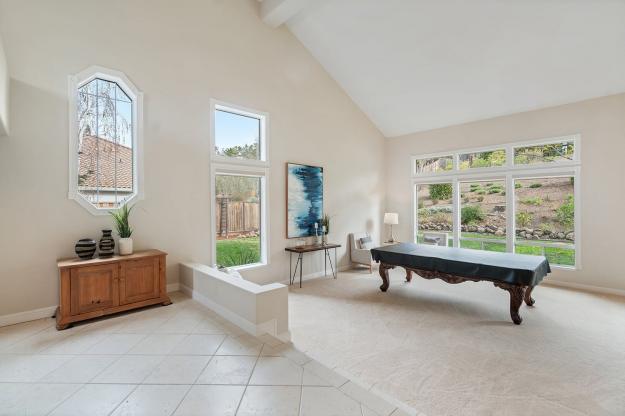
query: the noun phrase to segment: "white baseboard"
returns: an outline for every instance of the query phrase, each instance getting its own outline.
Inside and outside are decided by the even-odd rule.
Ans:
[[[23,312],[0,316],[0,327],[21,323],[44,318],[49,318],[53,316],[57,307],[58,306],[51,306],[42,308]]]
[[[179,291],[181,290],[180,288],[180,284],[179,282],[177,283],[171,283],[167,284],[166,291],[167,289],[167,293]]]
[[[625,296],[625,290],[609,288],[602,287],[569,282],[560,281],[556,280],[543,280],[540,285],[559,287],[574,289],[593,293],[614,295],[621,296]]]
[[[0,327],[21,323],[44,318],[49,318],[53,316],[56,310],[57,306],[51,306],[23,312],[0,316]],[[180,283],[171,283],[167,285],[167,292],[174,292],[180,290]]]
[[[257,336],[268,334],[278,338],[285,342],[290,340],[290,331],[278,334],[276,328],[276,321],[272,320],[259,324],[258,325],[245,319],[226,308],[212,301],[203,295],[183,284],[179,284],[179,290],[190,297],[234,324],[238,326],[246,332],[252,335]]]
[[[305,281],[320,278],[324,278],[332,279],[331,271],[328,271],[327,275],[322,271],[319,272],[311,273],[302,276],[302,281]],[[341,272],[352,269],[351,264],[349,265],[339,266],[338,272]],[[289,284],[289,278],[279,282],[288,286]],[[295,282],[299,282],[299,273],[295,277]]]

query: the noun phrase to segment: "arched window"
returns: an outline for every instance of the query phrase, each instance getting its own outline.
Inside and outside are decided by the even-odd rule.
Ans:
[[[123,73],[97,67],[93,67],[70,78],[70,188],[69,197],[76,200],[94,214],[106,214],[109,210],[118,208],[139,196],[141,190],[140,147],[142,95]]]

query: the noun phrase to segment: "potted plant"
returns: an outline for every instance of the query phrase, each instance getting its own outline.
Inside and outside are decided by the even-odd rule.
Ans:
[[[329,234],[330,228],[330,217],[328,214],[324,214],[323,218],[321,219],[322,229],[322,244],[326,245],[327,241],[327,235]]]
[[[119,236],[119,255],[128,255],[133,253],[133,241],[131,237],[133,230],[129,224],[129,216],[133,207],[129,207],[126,203],[116,211],[111,211],[110,213],[114,220],[116,229]]]

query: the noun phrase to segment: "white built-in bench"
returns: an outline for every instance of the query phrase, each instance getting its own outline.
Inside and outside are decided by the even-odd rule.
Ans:
[[[181,263],[180,268],[180,278],[181,290],[191,297],[251,334],[256,335],[269,334],[285,341],[290,340],[290,333],[288,327],[288,288],[280,283],[261,285],[230,275],[208,266],[195,263]]]

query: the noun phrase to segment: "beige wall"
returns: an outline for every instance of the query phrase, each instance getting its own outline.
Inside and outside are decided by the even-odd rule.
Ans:
[[[567,134],[580,133],[582,152],[581,184],[582,200],[582,231],[581,235],[582,269],[575,271],[556,270],[550,278],[559,281],[621,290],[625,290],[625,275],[623,271],[622,236],[625,228],[623,180],[625,171],[625,94],[620,94],[547,109],[517,114],[388,139],[386,155],[387,166],[386,185],[387,210],[399,212],[400,216],[399,237],[406,242],[411,238],[411,223],[412,197],[410,156],[435,152],[546,138]]]
[[[0,140],[0,288],[0,315],[56,305],[58,292],[56,258],[72,256],[75,240],[84,237],[99,238],[100,229],[112,226],[109,218],[93,216],[74,201],[68,199],[68,139],[67,76],[95,64],[123,71],[145,93],[145,198],[131,215],[136,248],[156,247],[169,252],[168,282],[177,282],[179,261],[210,262],[209,129],[209,101],[211,97],[270,113],[270,266],[243,273],[256,283],[286,280],[288,272],[285,232],[285,161],[319,164],[325,168],[325,209],[333,218],[331,239],[347,245],[347,232],[369,228],[377,239],[383,208],[384,138],[297,40],[285,28],[273,29],[260,21],[257,0],[145,0],[100,2],[93,0],[54,1],[36,0],[22,2],[0,0],[0,31],[11,66],[12,134]],[[307,261],[305,272],[322,270],[323,258]],[[339,251],[340,263],[346,266],[348,258],[344,248]]]
[[[8,134],[9,126],[9,87],[9,75],[6,57],[4,51],[2,38],[0,35],[0,136]]]

